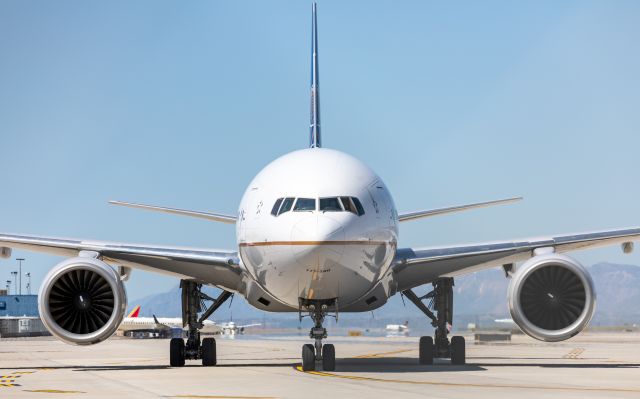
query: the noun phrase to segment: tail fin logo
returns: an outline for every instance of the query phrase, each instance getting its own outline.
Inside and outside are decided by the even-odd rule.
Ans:
[[[130,314],[126,317],[132,318],[136,318],[139,316],[140,308],[142,306],[138,305],[129,313]]]

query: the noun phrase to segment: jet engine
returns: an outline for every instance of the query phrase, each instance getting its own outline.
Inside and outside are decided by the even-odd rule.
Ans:
[[[54,335],[65,342],[81,345],[88,345],[98,343],[110,337],[116,330],[123,319],[126,306],[126,294],[124,286],[116,271],[109,265],[98,259],[83,257],[75,257],[64,261],[55,266],[46,276],[40,289],[38,301],[40,317],[48,330]]]
[[[551,342],[566,340],[582,331],[587,325],[592,317],[595,308],[596,296],[592,280],[585,268],[569,256],[553,253],[534,256],[518,268],[512,277],[508,291],[508,300],[510,312],[513,319],[523,332],[536,339]]]

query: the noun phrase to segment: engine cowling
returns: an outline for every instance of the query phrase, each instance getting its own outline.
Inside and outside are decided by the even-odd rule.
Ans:
[[[126,294],[124,286],[115,270],[103,261],[94,258],[76,257],[64,261],[55,266],[46,276],[40,289],[38,301],[40,316],[45,326],[53,335],[66,342],[81,345],[88,345],[98,343],[110,337],[116,330],[123,319],[126,306]]]
[[[510,312],[513,319],[523,332],[536,339],[551,342],[566,340],[579,333],[587,326],[593,315],[595,308],[596,296],[592,280],[587,270],[575,260],[562,254],[551,253],[533,257],[518,268],[513,276],[508,289],[508,300]]]

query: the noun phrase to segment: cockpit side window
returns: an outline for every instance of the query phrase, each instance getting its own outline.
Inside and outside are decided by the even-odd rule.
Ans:
[[[316,199],[306,198],[298,198],[296,202],[293,210],[296,211],[315,211],[316,209]]]
[[[340,199],[344,208],[344,210],[353,213],[357,215],[358,214],[357,210],[350,197],[340,197]]]
[[[328,198],[320,198],[320,211],[341,211],[343,210],[337,197],[332,197]]]
[[[356,207],[358,216],[364,215],[365,212],[363,207],[359,199],[355,197],[351,197],[355,206]]]
[[[275,203],[271,211],[271,215],[276,216],[278,215],[278,211],[283,200],[283,198],[278,198]]]
[[[278,215],[290,211],[294,201],[294,198],[289,197],[284,199],[280,208],[278,212]]]

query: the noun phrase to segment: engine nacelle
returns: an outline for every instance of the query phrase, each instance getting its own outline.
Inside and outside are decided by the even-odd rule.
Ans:
[[[53,335],[66,342],[81,345],[88,345],[98,343],[113,335],[122,321],[126,307],[126,294],[124,286],[117,273],[112,267],[98,259],[83,257],[76,257],[64,261],[55,266],[46,276],[40,289],[38,301],[40,316],[45,326]]]
[[[592,280],[585,268],[569,256],[553,253],[532,257],[517,269],[511,280],[508,291],[508,300],[510,312],[513,319],[523,332],[536,339],[551,342],[566,340],[579,333],[587,326],[593,315],[595,308],[596,296]]]

